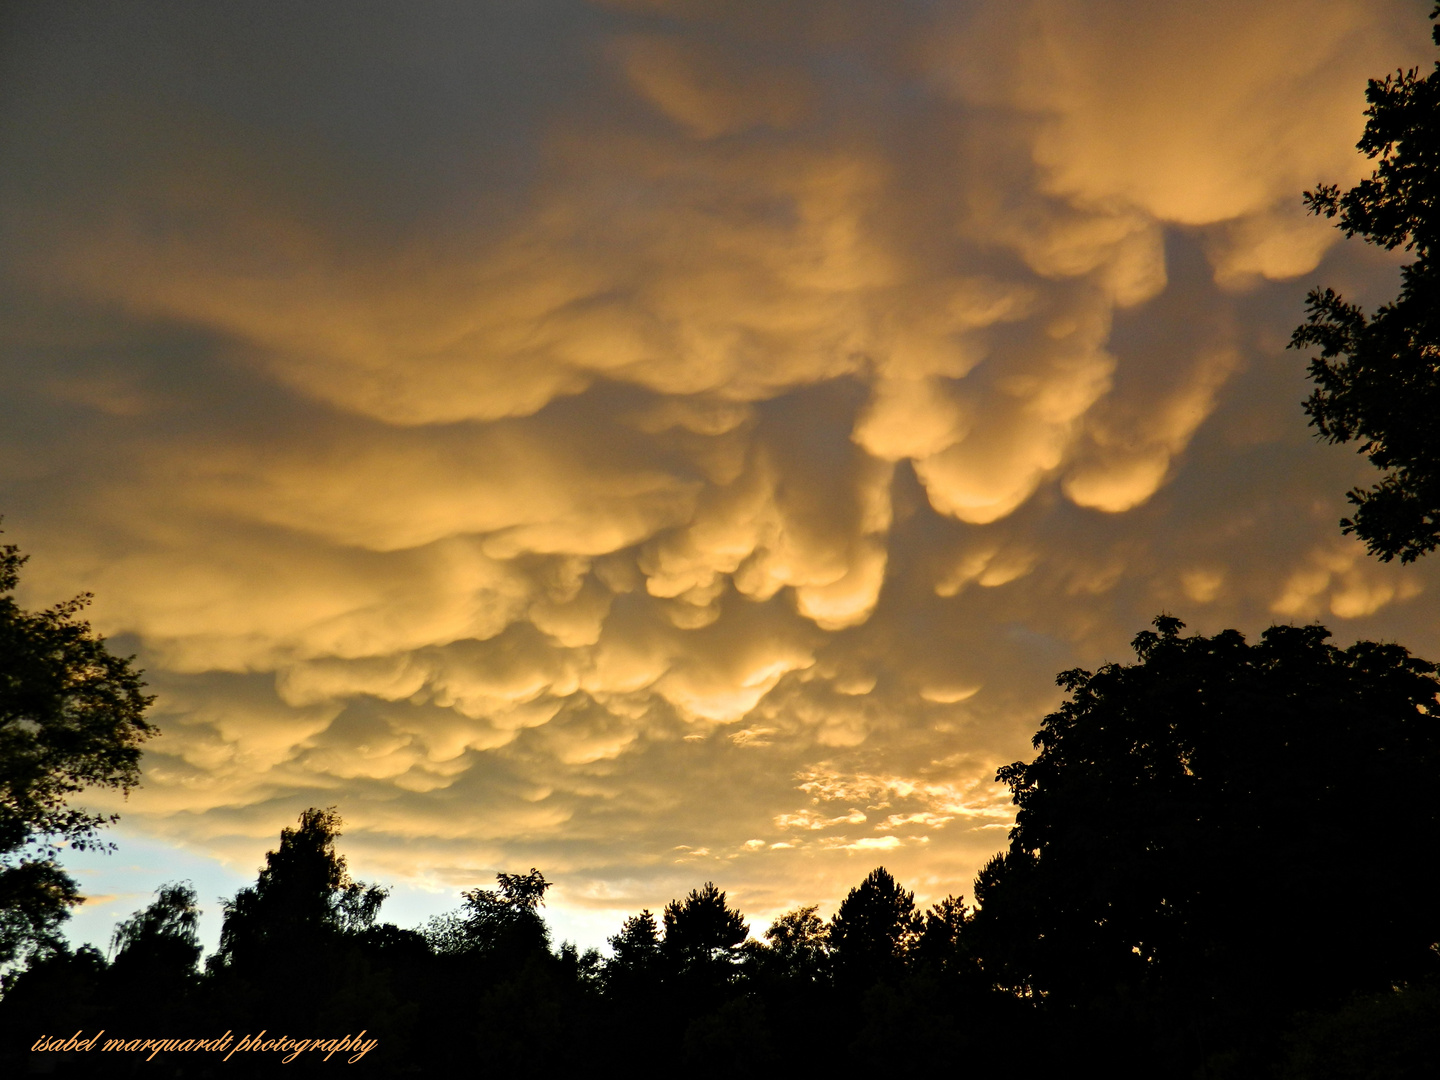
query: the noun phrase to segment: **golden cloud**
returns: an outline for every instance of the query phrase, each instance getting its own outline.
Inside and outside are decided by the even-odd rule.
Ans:
[[[152,41],[116,10],[76,50],[134,48],[97,66],[93,90],[43,76],[4,139],[24,178],[3,188],[13,322],[2,352],[19,410],[0,447],[8,523],[34,558],[30,597],[95,590],[97,624],[136,643],[159,691],[162,728],[126,815],[154,833],[245,861],[299,805],[339,802],[362,868],[453,885],[513,861],[560,875],[566,903],[622,910],[713,876],[759,913],[836,895],[880,858],[930,896],[963,889],[1010,821],[994,767],[1023,755],[1061,668],[1123,657],[1126,639],[1164,606],[1205,628],[1320,615],[1440,653],[1415,599],[1435,587],[1433,567],[1378,568],[1332,535],[1358,464],[1306,440],[1299,360],[1280,351],[1316,265],[1380,292],[1392,270],[1296,211],[1299,190],[1355,178],[1363,78],[1422,55],[1424,28],[1400,1],[1168,6],[1038,0],[947,9],[858,4],[616,3],[564,15],[524,57],[558,56],[553,87],[509,67],[511,117],[477,116],[452,88],[479,60],[391,86],[398,127],[360,109],[371,75],[279,58],[276,85],[309,85],[280,108],[240,75],[185,101],[185,53],[212,14],[186,14]],[[416,40],[438,47],[442,30],[416,13]],[[356,40],[385,42],[388,28],[359,20]],[[41,72],[50,43],[21,41]],[[58,130],[64,153],[34,141]]]

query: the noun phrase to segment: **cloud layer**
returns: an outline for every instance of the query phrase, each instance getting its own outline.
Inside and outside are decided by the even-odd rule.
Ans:
[[[496,870],[536,864],[559,879],[562,904],[635,910],[713,877],[756,914],[835,897],[882,860],[927,897],[964,890],[1010,821],[994,767],[1025,755],[1060,668],[1126,658],[1126,641],[1162,608],[1205,630],[1320,618],[1345,638],[1380,635],[1440,655],[1435,568],[1377,565],[1334,527],[1364,463],[1305,431],[1303,359],[1282,349],[1314,280],[1373,304],[1395,289],[1397,265],[1300,213],[1298,191],[1318,181],[1353,182],[1365,78],[1430,59],[1423,13],[1414,2],[1221,3],[1186,9],[1139,3],[554,3],[506,6],[76,6],[10,15],[0,127],[5,262],[0,493],[10,535],[33,553],[26,598],[35,604],[92,589],[96,625],[142,655],[163,727],[125,816],[155,836],[245,863],[304,805],[338,803],[361,870],[469,887]]]

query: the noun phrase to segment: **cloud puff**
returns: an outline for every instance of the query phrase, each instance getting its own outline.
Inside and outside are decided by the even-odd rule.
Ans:
[[[27,601],[94,589],[96,624],[138,650],[161,697],[144,786],[123,809],[136,828],[247,863],[300,806],[339,803],[360,868],[453,886],[523,862],[559,876],[563,903],[618,911],[656,903],[711,876],[758,914],[838,896],[880,858],[928,897],[964,889],[1010,821],[995,766],[1023,756],[1061,668],[1127,658],[1126,640],[1161,608],[1205,630],[1315,617],[1440,653],[1420,598],[1436,589],[1433,567],[1377,567],[1335,534],[1344,489],[1364,479],[1363,463],[1308,439],[1301,358],[1282,352],[1312,270],[1365,298],[1393,290],[1394,266],[1297,211],[1301,187],[1355,178],[1364,77],[1425,58],[1424,23],[1406,3],[1224,4],[1185,10],[1135,2],[932,5],[546,2],[523,11],[349,13],[343,42],[320,7],[262,18],[165,3],[26,15],[7,46],[27,93],[10,97],[2,128],[6,375],[0,466],[7,528],[32,553]]]

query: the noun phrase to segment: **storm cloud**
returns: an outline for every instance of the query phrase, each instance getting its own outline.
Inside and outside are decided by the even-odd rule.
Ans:
[[[1025,756],[1060,669],[1128,658],[1127,641],[1163,609],[1205,632],[1320,619],[1343,641],[1379,636],[1440,656],[1436,567],[1378,564],[1337,530],[1347,488],[1370,481],[1355,453],[1315,442],[1302,414],[1305,357],[1284,350],[1308,288],[1322,281],[1369,305],[1394,294],[1400,257],[1367,249],[1302,211],[1303,188],[1357,180],[1365,78],[1432,60],[1424,6],[1410,0],[1157,5],[1135,1],[530,3],[76,4],[10,8],[3,37],[0,501],[8,537],[32,554],[23,600],[39,605],[90,589],[95,626],[138,655],[159,698],[143,787],[119,808],[132,829],[247,866],[303,806],[338,804],[361,873],[471,887],[496,870],[538,866],[557,880],[560,904],[623,914],[714,878],[752,915],[835,898],[881,861],[926,898],[964,890],[1011,822],[995,767]]]

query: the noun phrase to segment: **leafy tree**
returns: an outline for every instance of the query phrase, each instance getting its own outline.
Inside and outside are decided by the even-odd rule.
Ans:
[[[153,978],[160,971],[185,975],[194,971],[202,951],[198,936],[199,909],[195,889],[187,883],[171,883],[157,890],[156,899],[144,909],[118,924],[112,936],[115,969],[137,968]]]
[[[663,919],[665,931],[662,947],[662,953],[682,970],[713,968],[717,964],[731,963],[738,955],[738,948],[748,937],[749,929],[741,913],[728,907],[725,893],[717,888],[713,882],[706,882],[700,889],[691,891],[683,900],[674,900],[664,908]]]
[[[1311,212],[1335,219],[1348,237],[1357,235],[1390,251],[1402,245],[1416,257],[1402,269],[1401,295],[1369,316],[1331,289],[1313,289],[1307,297],[1308,320],[1294,332],[1291,347],[1319,346],[1321,355],[1310,362],[1310,376],[1316,388],[1304,406],[1319,434],[1332,443],[1359,441],[1359,449],[1385,475],[1375,487],[1347,494],[1356,512],[1341,522],[1344,532],[1357,534],[1380,559],[1410,562],[1440,545],[1440,371],[1440,268],[1432,260],[1440,226],[1440,67],[1423,79],[1414,68],[1367,84],[1368,118],[1358,149],[1380,162],[1372,176],[1344,193],[1336,185],[1321,185],[1303,196]],[[1431,33],[1440,45],[1439,25]]]
[[[789,1071],[778,1067],[769,1019],[761,1001],[753,995],[744,994],[726,1001],[714,1010],[697,1018],[688,1025],[683,1038],[684,1072],[697,1077],[723,1077],[769,1075],[784,1075]]]
[[[1057,679],[1070,698],[1044,721],[1035,739],[1036,759],[999,770],[1019,809],[1008,850],[987,865],[975,885],[980,908],[967,930],[994,982],[1069,1005],[1143,1000],[1196,1021],[1224,1014],[1230,1027],[1425,976],[1436,967],[1440,912],[1434,902],[1440,876],[1433,854],[1440,846],[1440,687],[1434,667],[1397,645],[1360,642],[1344,650],[1328,644],[1324,627],[1271,626],[1254,646],[1235,630],[1184,638],[1180,620],[1163,616],[1133,641],[1138,663],[1064,672]]]
[[[278,850],[268,852],[255,886],[240,890],[233,899],[225,902],[219,950],[210,962],[216,965],[265,966],[281,956],[295,960],[340,933],[362,931],[371,926],[389,890],[352,880],[348,872],[345,858],[334,850],[342,822],[334,807],[326,809],[309,808],[299,816],[298,828],[283,828]]]
[[[1359,997],[1331,1012],[1307,1015],[1287,1039],[1288,1059],[1279,1080],[1419,1080],[1433,1076],[1440,1061],[1440,984],[1433,982],[1394,988],[1378,994]]]
[[[771,965],[787,977],[809,982],[817,982],[825,978],[828,971],[829,929],[817,913],[818,905],[809,905],[783,914],[775,919],[764,934],[770,948]]]
[[[199,910],[195,890],[187,883],[163,884],[150,904],[116,926],[111,943],[113,959],[104,981],[107,1014],[97,1018],[98,1026],[114,1029],[161,1025],[167,1027],[189,1026],[190,1010],[199,981],[197,966],[202,950],[198,935]]]
[[[625,920],[619,933],[606,939],[614,955],[604,964],[604,982],[609,992],[622,996],[645,991],[655,985],[660,972],[661,950],[658,927],[653,914],[647,909]]]
[[[897,976],[902,971],[906,953],[913,943],[922,924],[915,908],[913,892],[905,891],[882,866],[872,871],[859,886],[852,888],[831,920],[829,936],[839,981],[854,984],[866,984]]]
[[[563,943],[557,952],[550,951],[550,933],[539,911],[550,883],[534,868],[525,874],[496,874],[497,888],[467,890],[463,909],[431,920],[426,935],[434,952],[430,991],[421,1008],[423,1022],[440,1052],[431,1059],[426,1075],[448,1075],[473,1070],[474,1061],[483,1059],[494,1068],[522,1068],[548,1075],[575,1072],[593,1052],[594,1038],[587,1027],[592,1000],[601,981],[599,953]]]
[[[938,902],[925,912],[914,942],[910,958],[915,966],[939,976],[961,976],[974,974],[974,964],[966,934],[968,911],[961,897],[951,895]]]
[[[606,940],[613,952],[613,963],[623,968],[641,968],[649,966],[658,958],[660,951],[658,927],[652,913],[646,908],[638,914],[627,918],[623,924],[619,934],[610,937]]]
[[[536,868],[527,874],[496,874],[498,889],[474,889],[463,893],[465,904],[460,913],[441,917],[431,922],[430,937],[437,952],[456,955],[470,953],[502,955],[514,961],[529,953],[547,951],[550,944],[550,933],[538,911],[550,884]]]
[[[70,805],[70,797],[89,788],[113,788],[127,794],[138,783],[141,743],[156,732],[143,716],[151,701],[130,658],[115,657],[88,624],[76,616],[89,602],[89,593],[42,611],[26,612],[12,598],[25,559],[14,545],[0,546],[0,965],[12,961],[20,954],[56,944],[58,928],[80,897],[75,882],[55,862],[62,844],[78,850],[102,845],[97,830],[117,818],[88,812]]]

